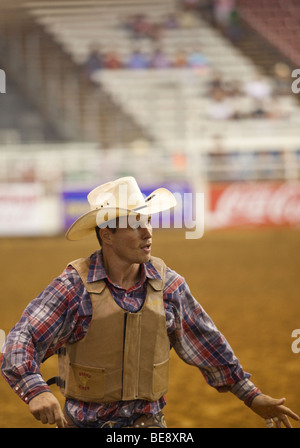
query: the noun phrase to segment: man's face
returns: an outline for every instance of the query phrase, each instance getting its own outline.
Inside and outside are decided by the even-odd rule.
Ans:
[[[139,220],[135,219],[131,220],[130,218],[124,217],[119,218],[119,225],[115,232],[111,232],[110,239],[112,249],[115,254],[124,261],[126,261],[131,264],[135,263],[140,264],[149,261],[151,253],[152,235],[151,216],[141,216]]]

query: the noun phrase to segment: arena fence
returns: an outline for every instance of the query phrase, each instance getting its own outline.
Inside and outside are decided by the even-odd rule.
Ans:
[[[173,146],[173,151],[158,147],[150,147],[144,142],[135,142],[130,149],[118,148],[107,150],[100,150],[97,144],[32,145],[8,146],[0,154],[0,236],[37,235],[54,235],[62,233],[78,216],[88,210],[86,196],[91,189],[100,184],[116,178],[129,175],[135,177],[140,185],[143,193],[147,195],[156,188],[164,186],[177,194],[178,206],[174,216],[168,221],[166,226],[197,226],[197,220],[201,220],[207,229],[250,225],[261,226],[300,226],[300,142],[290,142],[284,146],[254,146],[238,150],[239,146],[224,144],[220,147],[220,142],[204,140]],[[184,217],[189,212],[189,223]]]

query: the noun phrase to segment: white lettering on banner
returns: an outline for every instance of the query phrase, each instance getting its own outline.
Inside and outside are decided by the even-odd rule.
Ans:
[[[262,225],[266,224],[279,225],[300,225],[300,183],[287,183],[278,184],[232,184],[222,189],[220,193],[216,191],[212,191],[211,196],[212,201],[209,219],[211,227],[218,227],[236,225],[251,224]]]
[[[300,223],[300,185],[295,186],[292,184],[287,183],[281,185],[271,196],[269,204],[267,204],[267,214],[272,222],[280,224],[283,220],[291,224],[295,224]]]

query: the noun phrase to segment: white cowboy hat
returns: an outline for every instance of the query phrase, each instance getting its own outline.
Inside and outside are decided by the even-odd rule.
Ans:
[[[112,221],[119,217],[126,216],[150,215],[170,209],[176,206],[176,200],[173,194],[168,190],[164,188],[156,189],[145,199],[134,177],[124,177],[114,181],[106,183],[97,187],[90,192],[87,197],[91,210],[80,217],[72,224],[66,233],[66,237],[70,240],[78,240],[86,237],[94,233],[97,226],[100,227],[107,226],[107,223]]]

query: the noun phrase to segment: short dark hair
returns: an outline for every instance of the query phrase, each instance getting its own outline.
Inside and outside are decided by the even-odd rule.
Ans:
[[[117,229],[118,223],[118,217],[117,219],[113,221],[113,225],[107,225],[107,228],[113,233],[115,233]],[[101,227],[97,226],[96,225],[95,230],[97,239],[101,247],[102,247],[102,240],[100,236],[100,232],[99,231]]]

